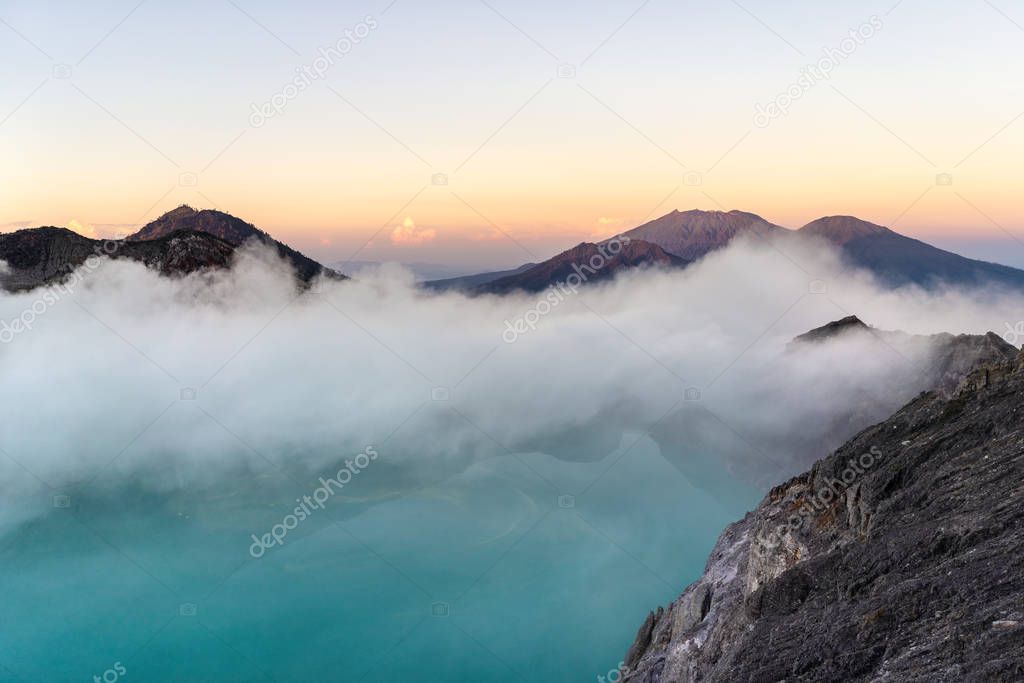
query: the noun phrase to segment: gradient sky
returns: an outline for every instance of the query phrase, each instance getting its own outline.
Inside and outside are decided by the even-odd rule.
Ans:
[[[1024,7],[1009,0],[887,0],[883,2],[736,2],[467,0],[280,3],[259,0],[51,2],[0,1],[0,231],[52,223],[103,235],[146,222],[181,203],[221,209],[240,216],[321,260],[390,259],[481,266],[511,265],[617,232],[677,208],[744,209],[794,228],[822,215],[853,214],[960,252],[1024,266],[1024,216],[1020,160],[1024,142]],[[882,28],[837,62],[830,78],[803,87],[787,113],[761,128],[753,122],[757,104],[766,105],[874,14]],[[370,16],[377,27],[260,127],[251,126],[251,107],[268,101],[317,57],[317,49],[334,44]],[[576,77],[559,77],[559,65],[573,65]],[[448,186],[431,184],[435,173],[448,174]],[[952,175],[952,186],[935,182],[944,172]]]

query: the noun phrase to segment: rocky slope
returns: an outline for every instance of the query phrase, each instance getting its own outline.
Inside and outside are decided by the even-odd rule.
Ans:
[[[831,216],[816,220],[800,229],[798,235],[823,239],[838,246],[845,260],[854,266],[870,271],[886,285],[895,286],[914,284],[926,287],[945,285],[965,285],[972,286],[995,284],[1015,289],[1024,288],[1024,271],[1001,265],[967,258],[932,246],[924,242],[907,237],[887,228],[849,216]]]
[[[212,235],[187,231],[174,233],[162,238],[143,242],[133,242],[92,240],[67,229],[54,227],[22,230],[0,236],[0,257],[7,265],[6,272],[0,274],[0,287],[9,291],[25,290],[59,281],[81,266],[91,257],[127,258],[138,261],[166,275],[184,274],[211,267],[228,268],[236,247]]]
[[[301,282],[308,283],[321,274],[332,279],[346,279],[342,275],[324,267],[234,216],[216,211],[199,211],[183,206],[165,214],[126,239],[117,241],[93,240],[65,228],[51,227],[32,228],[0,235],[0,260],[7,265],[0,273],[0,288],[10,291],[26,290],[58,281],[83,264],[90,256],[130,259],[141,262],[165,275],[182,275],[208,268],[229,268],[236,249],[251,240],[267,245],[293,266],[296,275]]]
[[[670,605],[649,614],[627,656],[622,680],[649,683],[684,681],[1024,681],[1024,383],[1024,354],[974,370],[952,390],[923,393],[888,419],[861,432],[804,474],[774,488],[755,510],[726,529],[715,545],[703,576]]]
[[[236,217],[226,213],[214,210],[197,210],[187,205],[183,205],[164,214],[145,226],[127,239],[134,242],[159,239],[184,230],[213,235],[236,247],[240,246],[250,240],[256,240],[276,250],[281,257],[291,262],[298,277],[303,281],[308,282],[323,272],[331,276],[338,275],[310,258],[273,238],[267,233]]]

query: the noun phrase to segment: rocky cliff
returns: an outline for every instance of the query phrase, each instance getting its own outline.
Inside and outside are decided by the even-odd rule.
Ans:
[[[659,683],[682,681],[1024,681],[1024,428],[1024,355],[974,369],[951,390],[924,393],[886,420],[863,431],[804,473],[774,488],[754,511],[726,529],[713,549],[703,576],[667,607],[649,614],[626,658],[623,681]]]

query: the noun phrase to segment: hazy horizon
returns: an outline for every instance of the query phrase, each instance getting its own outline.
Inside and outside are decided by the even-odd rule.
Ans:
[[[359,269],[374,264],[397,263],[410,268],[414,273],[438,271],[434,274],[422,279],[442,279],[492,270],[514,269],[528,262],[545,259],[572,247],[580,242],[573,240],[551,246],[555,251],[540,254],[524,252],[523,248],[510,240],[504,253],[498,252],[491,258],[467,261],[458,250],[444,243],[427,245],[416,253],[381,252],[370,248],[361,249],[352,259],[352,254],[333,249],[318,242],[308,244],[300,240],[290,244],[327,266],[346,264]],[[940,236],[926,241],[934,246],[973,259],[1024,269],[1024,243],[1011,234],[1003,237],[993,236],[982,238]],[[92,237],[109,237],[123,235],[141,228],[144,224],[104,226],[100,229],[89,230],[84,226],[73,224],[64,226],[82,235]],[[43,225],[20,220],[14,224],[0,226],[0,234]],[[596,241],[613,237],[615,233],[590,236],[584,241]],[[801,226],[782,226],[797,231]],[[379,258],[360,258],[378,254]],[[213,207],[192,207],[200,210]],[[626,226],[626,230],[638,226]],[[249,220],[244,216],[237,217]]]

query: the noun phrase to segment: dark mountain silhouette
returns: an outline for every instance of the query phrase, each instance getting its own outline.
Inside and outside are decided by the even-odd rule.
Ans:
[[[479,293],[506,293],[514,291],[538,292],[559,283],[572,282],[578,278],[581,284],[610,279],[624,270],[639,267],[665,267],[676,268],[688,265],[689,261],[670,254],[657,245],[640,240],[616,241],[598,244],[582,243],[544,262],[478,286],[475,291]]]
[[[62,280],[92,257],[126,258],[140,262],[166,275],[181,275],[208,268],[228,268],[236,247],[214,235],[198,232],[178,231],[154,240],[134,242],[92,240],[65,228],[41,227],[0,235],[0,260],[7,262],[7,273],[0,273],[0,285],[10,291],[30,289]]]
[[[820,342],[830,340],[845,333],[855,331],[867,332],[871,329],[857,317],[851,315],[836,321],[830,322],[820,327],[809,331],[798,336],[793,340],[792,344],[812,342]]]
[[[333,276],[337,274],[301,253],[273,238],[269,234],[238,218],[226,213],[214,210],[197,210],[187,205],[183,205],[164,214],[145,226],[127,239],[134,242],[158,239],[179,231],[185,230],[211,234],[237,247],[250,240],[256,240],[277,250],[278,254],[292,264],[298,277],[306,283],[322,273]]]
[[[845,259],[852,265],[868,270],[888,286],[915,284],[928,288],[944,285],[979,285],[994,284],[1014,288],[1024,288],[1024,271],[1002,265],[966,258],[899,234],[887,228],[849,216],[834,216],[818,219],[800,229],[797,234],[826,240],[839,247]]]
[[[306,284],[319,275],[335,279],[345,279],[343,275],[326,268],[240,219],[222,212],[209,210],[199,211],[185,205],[161,216],[124,240],[93,240],[65,228],[51,227],[30,228],[0,235],[0,260],[7,264],[5,271],[0,271],[0,286],[10,291],[29,289],[61,280],[86,262],[90,256],[129,259],[141,262],[165,275],[182,275],[208,268],[228,268],[238,247],[250,240],[255,240],[272,248],[292,265],[299,280]]]

